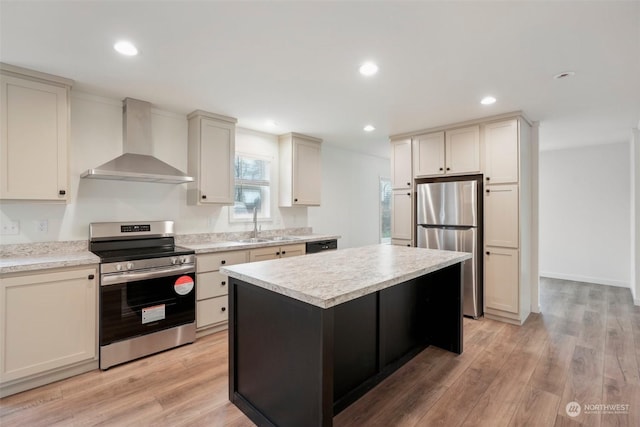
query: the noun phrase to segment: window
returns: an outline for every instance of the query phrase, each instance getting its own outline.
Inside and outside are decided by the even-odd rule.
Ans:
[[[257,209],[258,218],[263,219],[270,219],[271,215],[270,200],[270,161],[266,159],[236,153],[235,162],[235,188],[234,205],[232,211],[232,219],[239,220],[253,220],[253,208]]]
[[[391,197],[392,193],[391,188],[391,182],[389,178],[381,178],[380,179],[380,243],[390,243],[391,239]]]

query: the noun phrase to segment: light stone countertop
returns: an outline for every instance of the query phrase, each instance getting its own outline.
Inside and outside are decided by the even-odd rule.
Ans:
[[[0,274],[27,272],[56,268],[80,266],[100,263],[100,258],[87,250],[87,241],[72,241],[70,242],[48,242],[29,244],[3,245],[0,255]],[[213,253],[234,250],[241,250],[325,240],[341,238],[340,236],[332,235],[312,234],[308,235],[296,235],[294,240],[288,240],[253,243],[244,243],[233,241],[216,241],[201,243],[177,243],[181,246],[195,250],[196,254]]]
[[[0,258],[0,274],[24,272],[30,272],[47,269],[78,266],[96,264],[100,264],[100,258],[88,251],[82,251],[83,252],[61,253],[43,254],[14,257],[4,257]]]
[[[253,243],[234,241],[217,241],[201,243],[179,243],[180,246],[195,250],[196,254],[202,254],[238,250],[254,249],[259,248],[296,244],[334,239],[338,239],[342,236],[336,235],[311,234],[309,235],[287,235],[294,238],[292,239]],[[267,238],[274,238],[273,237],[265,237]]]
[[[470,253],[448,251],[381,244],[333,251],[328,251],[301,257],[295,257],[229,266],[221,268],[220,272],[229,276],[321,308],[328,308],[427,274],[471,258]]]

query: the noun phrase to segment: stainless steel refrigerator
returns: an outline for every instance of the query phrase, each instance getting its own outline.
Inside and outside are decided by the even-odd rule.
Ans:
[[[417,247],[468,252],[472,254],[472,258],[464,262],[463,267],[464,294],[463,299],[463,312],[465,316],[469,316],[477,319],[483,314],[481,256],[482,233],[480,209],[479,203],[483,200],[479,192],[482,180],[478,179],[471,179],[462,181],[430,182],[417,185]]]

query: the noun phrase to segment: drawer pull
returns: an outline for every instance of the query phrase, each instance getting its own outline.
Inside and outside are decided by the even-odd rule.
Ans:
[[[59,195],[66,195],[66,191],[64,190],[59,190]]]
[[[490,252],[488,251],[486,251],[486,255],[490,255]]]
[[[225,286],[226,285],[226,281],[222,281],[221,284],[221,286]]]
[[[280,252],[276,252],[276,255],[279,256],[280,254]]]
[[[92,280],[96,277],[92,274],[88,275],[88,280]]]
[[[222,307],[221,310],[222,312],[226,311],[226,307]]]
[[[221,264],[223,265],[226,264],[226,260],[221,260]]]

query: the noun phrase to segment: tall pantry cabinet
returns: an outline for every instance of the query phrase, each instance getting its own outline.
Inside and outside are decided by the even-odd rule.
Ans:
[[[509,119],[482,124],[484,155],[485,198],[484,203],[484,272],[484,301],[486,317],[511,323],[522,324],[531,312],[531,282],[530,277],[531,261],[531,192],[532,172],[530,163],[531,155],[531,127],[521,116]]]
[[[454,175],[461,177],[482,174],[484,195],[484,237],[482,258],[484,265],[484,309],[485,317],[521,325],[531,312],[531,286],[538,272],[531,272],[532,258],[531,248],[532,242],[531,216],[532,184],[530,124],[519,112],[505,115],[469,122],[449,125],[391,138],[392,204],[392,244],[413,246],[414,212],[415,208],[413,182],[417,179]]]

